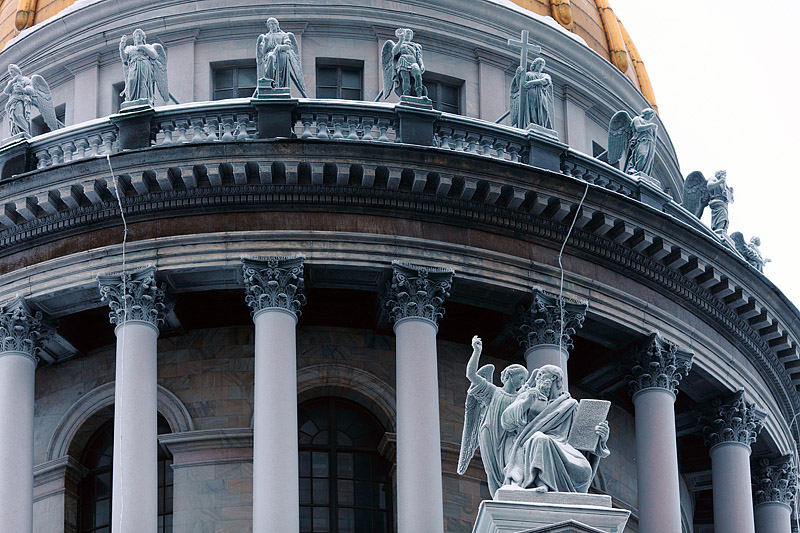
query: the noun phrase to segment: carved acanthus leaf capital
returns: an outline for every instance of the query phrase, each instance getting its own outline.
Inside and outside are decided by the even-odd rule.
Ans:
[[[753,481],[756,503],[780,502],[793,506],[798,486],[798,471],[791,456],[787,455],[772,461],[766,458],[762,458],[752,477]]]
[[[164,284],[158,285],[155,278],[156,269],[153,265],[138,271],[99,276],[98,279],[101,301],[110,306],[109,319],[112,324],[121,325],[129,321],[142,321],[147,322],[157,327],[164,322],[166,315],[170,310],[171,304],[166,295],[166,288]]]
[[[32,359],[36,360],[36,353],[51,332],[49,328],[44,326],[42,313],[31,309],[22,297],[17,297],[12,300],[0,306],[0,353],[7,352],[17,352],[24,353]]]
[[[756,441],[758,435],[763,428],[763,421],[766,415],[755,407],[754,403],[746,401],[744,397],[744,391],[739,391],[726,398],[719,397],[714,399],[710,408],[703,412],[698,414],[699,423],[702,427],[706,445],[711,446],[727,442],[734,442],[749,445]]]
[[[535,286],[532,291],[532,299],[530,307],[521,311],[518,320],[518,330],[517,339],[521,346],[526,350],[542,344],[549,344],[560,345],[567,350],[573,347],[572,335],[582,327],[588,307],[588,302],[583,302],[572,300],[547,292]]]
[[[278,256],[242,258],[245,289],[246,294],[245,301],[252,309],[253,314],[261,310],[271,308],[280,308],[291,312],[297,316],[301,314],[300,307],[306,303],[304,291],[304,255],[296,256]]]
[[[631,374],[627,376],[632,394],[648,388],[662,388],[676,394],[681,380],[687,375],[691,368],[693,353],[681,349],[675,344],[662,338],[658,332],[652,332],[644,343],[632,349],[630,358],[631,364]]]
[[[414,317],[424,318],[436,323],[444,314],[443,302],[450,294],[454,272],[453,269],[429,267],[409,264],[398,261],[393,261],[392,266],[393,271],[385,299],[385,305],[389,310],[392,321],[398,321],[405,318]]]

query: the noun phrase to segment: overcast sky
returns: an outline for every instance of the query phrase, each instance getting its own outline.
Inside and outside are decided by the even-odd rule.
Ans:
[[[800,154],[800,72],[800,39],[797,28],[800,23],[800,0],[776,0],[764,3],[740,0],[674,0],[667,2],[648,0],[612,0],[611,5],[629,32],[642,57],[652,82],[661,118],[673,142],[684,175],[699,169],[707,178],[720,168],[728,171],[728,184],[734,188],[735,201],[730,207],[730,232],[741,231],[748,241],[752,235],[761,236],[762,253],[773,261],[765,266],[765,273],[796,305],[800,307],[800,238],[796,230],[800,225],[800,173],[797,159]],[[710,216],[707,208],[703,219],[708,225]]]

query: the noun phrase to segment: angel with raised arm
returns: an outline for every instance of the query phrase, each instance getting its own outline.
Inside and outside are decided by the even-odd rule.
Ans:
[[[381,64],[383,75],[383,84],[382,93],[385,100],[393,91],[399,96],[408,96],[423,97],[427,96],[427,91],[422,82],[422,75],[425,71],[422,55],[422,50],[420,45],[412,41],[414,33],[410,28],[399,28],[394,32],[398,39],[397,43],[389,39],[384,43],[381,54]]]
[[[268,33],[259,35],[256,48],[258,79],[272,80],[272,88],[290,88],[290,81],[294,83],[302,95],[306,97],[304,78],[298,45],[294,34],[290,32],[285,32],[280,29],[277,19],[271,17],[267,21]]]
[[[610,164],[615,164],[626,153],[624,172],[634,175],[644,174],[651,177],[656,151],[656,136],[658,125],[650,121],[655,117],[655,111],[650,108],[645,108],[640,115],[632,118],[624,110],[616,112],[609,123],[608,146],[608,160]]]
[[[18,66],[14,64],[9,64],[8,71],[11,78],[3,91],[8,97],[5,108],[10,124],[10,132],[12,136],[21,133],[31,136],[31,108],[35,107],[39,110],[46,125],[53,131],[63,125],[57,119],[49,87],[42,76],[35,74],[29,78],[23,75]]]
[[[734,201],[733,188],[727,185],[727,173],[723,170],[718,170],[711,179],[706,180],[701,171],[695,171],[689,174],[684,183],[683,207],[700,219],[706,206],[711,208],[711,227],[713,231],[722,234],[726,234],[729,226],[729,214],[728,205]]]
[[[155,104],[157,93],[166,102],[170,99],[167,78],[167,63],[166,52],[163,46],[159,44],[147,44],[145,31],[137,29],[132,33],[133,44],[128,44],[128,37],[123,35],[119,44],[119,51],[122,62],[125,79],[125,88],[121,94],[126,102],[141,100],[147,100],[151,106]]]
[[[765,264],[772,261],[768,258],[764,258],[760,250],[761,242],[760,238],[756,236],[752,237],[749,242],[746,242],[742,233],[737,231],[731,234],[731,238],[734,243],[736,251],[755,269],[763,273]]]
[[[467,469],[476,449],[480,446],[481,456],[487,476],[489,489],[492,496],[504,482],[504,472],[510,448],[516,433],[506,431],[501,424],[501,417],[506,408],[511,405],[528,378],[528,370],[519,364],[508,365],[501,373],[502,388],[493,384],[494,365],[488,364],[478,369],[478,363],[482,350],[482,340],[476,335],[472,340],[473,353],[467,365],[466,374],[471,384],[468,390],[465,411],[465,420],[457,473],[464,474]]]

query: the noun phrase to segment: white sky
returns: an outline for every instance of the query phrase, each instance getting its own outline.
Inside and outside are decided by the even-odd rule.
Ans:
[[[728,184],[734,188],[735,201],[730,207],[730,232],[741,231],[748,241],[753,234],[761,237],[763,255],[774,260],[765,266],[765,273],[796,305],[800,307],[800,277],[794,269],[800,270],[800,239],[797,232],[800,209],[800,174],[798,162],[800,155],[800,72],[800,0],[775,0],[763,3],[743,0],[612,0],[610,4],[625,26],[642,57],[652,82],[661,118],[673,142],[684,176],[694,170],[701,170],[707,178],[718,169],[728,170]],[[707,208],[702,221],[709,224],[710,216]]]

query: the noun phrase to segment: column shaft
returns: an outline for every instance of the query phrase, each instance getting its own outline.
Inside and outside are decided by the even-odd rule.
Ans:
[[[665,533],[681,531],[680,500],[674,405],[675,395],[667,389],[653,387],[642,390],[634,395],[637,477],[639,524],[639,533]]]
[[[441,448],[436,337],[436,326],[429,320],[421,318],[406,318],[398,321],[395,326],[396,339],[397,391],[397,472],[398,533],[441,533],[443,529],[443,514]]]
[[[157,348],[158,328],[149,321],[128,320],[116,328],[117,343],[114,424],[112,533],[155,533],[157,529],[157,399]]]
[[[34,385],[35,361],[28,353],[13,352],[0,352],[0,519],[1,529],[10,533],[31,533],[33,525],[33,431],[34,409]]]
[[[780,502],[767,502],[756,505],[754,512],[756,533],[791,533],[791,508],[788,504]]]
[[[299,490],[297,408],[296,316],[292,312],[279,308],[267,308],[254,314],[255,332],[255,393],[253,471],[254,533],[290,533],[299,531]]]
[[[557,344],[541,344],[531,347],[526,350],[524,355],[527,368],[529,372],[548,364],[560,367],[564,374],[564,390],[568,390],[568,384],[567,363],[569,354],[566,348],[559,347]]]
[[[714,522],[715,531],[730,533],[753,533],[755,529],[751,483],[750,462],[750,446],[739,442],[723,442],[712,447],[710,453],[712,468]]]

